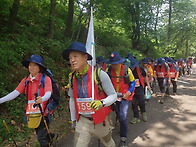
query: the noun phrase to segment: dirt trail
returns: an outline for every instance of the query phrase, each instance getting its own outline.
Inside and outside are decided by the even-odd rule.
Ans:
[[[163,104],[158,103],[159,95],[152,97],[146,106],[147,114],[150,119],[146,122],[141,121],[140,123],[134,124],[128,124],[128,131],[127,142],[129,147],[160,147],[164,146],[169,147],[181,147],[187,146],[189,147],[196,146],[196,138],[195,140],[196,132],[196,75],[194,71],[194,74],[190,76],[180,77],[178,83],[178,89],[176,97],[172,95],[166,98],[165,103]],[[70,134],[63,138],[57,143],[57,147],[73,147],[73,131]],[[119,129],[119,122],[116,127],[113,131],[113,137],[115,141],[118,147],[119,141],[119,135],[120,127]],[[98,139],[93,138],[89,146],[90,147],[94,147],[98,146]],[[131,104],[128,117],[128,122],[133,118],[133,114],[131,108]],[[172,94],[172,87],[171,85],[170,90]],[[103,147],[102,143],[100,146]],[[196,64],[195,67],[196,70]]]

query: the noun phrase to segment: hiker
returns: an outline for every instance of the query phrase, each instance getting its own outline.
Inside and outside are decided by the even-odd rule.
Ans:
[[[107,63],[112,65],[106,70],[111,79],[113,85],[117,93],[123,95],[116,101],[116,105],[118,108],[120,116],[120,146],[126,146],[127,131],[128,127],[127,122],[127,115],[130,102],[132,99],[134,93],[135,81],[134,77],[132,73],[131,69],[122,64],[125,60],[125,58],[121,58],[120,54],[117,52],[112,52],[109,59]]]
[[[143,69],[144,69],[148,78],[148,81],[153,92],[153,81],[154,79],[153,78],[154,76],[152,67],[149,65],[149,60],[147,58],[143,58],[141,61]],[[145,82],[145,86],[148,86],[147,82]]]
[[[69,48],[63,51],[62,55],[65,60],[69,61],[73,68],[74,72],[73,72],[69,82],[70,87],[68,93],[70,97],[70,103],[69,101],[70,106],[71,120],[75,126],[74,147],[87,147],[93,135],[100,139],[101,142],[107,147],[114,147],[115,143],[112,137],[112,131],[113,127],[111,124],[110,114],[111,110],[110,105],[116,101],[117,97],[116,93],[109,77],[102,69],[100,72],[100,76],[101,86],[104,91],[99,91],[97,84],[94,81],[94,101],[92,98],[92,67],[88,64],[87,60],[92,60],[92,56],[86,51],[85,45],[79,42],[73,42]]]
[[[175,64],[173,59],[172,58],[168,58],[166,62],[168,63],[170,71],[170,74],[171,82],[173,86],[173,95],[176,95],[177,89],[177,81],[179,73],[179,70],[176,64]],[[169,85],[166,90],[166,94],[170,95],[169,92]]]
[[[102,57],[104,56],[98,56],[96,60],[97,66],[98,66],[102,67],[104,71],[108,68],[107,67],[106,60]]]
[[[181,58],[179,59],[178,59],[177,63],[179,70],[179,77],[185,75],[185,64],[183,59]]]
[[[151,92],[151,89],[150,84],[149,84],[147,75],[143,67],[139,66],[139,64],[138,60],[134,59],[135,58],[130,58],[131,65],[131,69],[133,74],[135,78],[135,89],[134,91],[135,93],[133,97],[132,104],[132,108],[134,116],[133,120],[130,121],[130,123],[135,124],[139,122],[140,122],[139,112],[138,107],[139,106],[141,112],[142,118],[142,119],[145,123],[147,120],[147,116],[145,106],[145,99],[144,94],[145,82],[147,83],[148,87],[148,88]]]
[[[48,133],[43,119],[40,110],[36,105],[36,108],[34,104],[41,104],[42,106],[42,110],[44,110],[44,117],[47,123],[48,126],[49,124],[50,116],[51,112],[48,109],[48,100],[50,99],[52,91],[52,86],[51,79],[47,76],[46,75],[45,82],[45,87],[39,87],[40,81],[42,74],[48,69],[44,66],[44,62],[42,57],[38,55],[32,55],[29,60],[24,60],[22,61],[22,65],[27,68],[28,68],[30,74],[22,80],[14,91],[8,94],[2,98],[0,99],[0,103],[4,103],[4,102],[12,100],[19,96],[20,94],[25,93],[25,94],[27,98],[27,102],[25,114],[25,119],[29,128],[35,128],[36,134],[41,147],[48,147],[50,142]],[[37,98],[36,99],[35,93],[39,94]],[[54,137],[54,134],[51,135]]]
[[[157,64],[155,64],[154,71],[154,75],[155,75],[158,82],[158,83],[161,93],[160,103],[162,104],[164,103],[164,99],[166,95],[167,97],[166,93],[166,89],[169,83],[170,85],[171,81],[170,74],[169,70],[169,67],[167,63],[165,63],[165,59],[160,57],[160,58],[157,59]]]
[[[187,75],[191,75],[192,73],[192,71],[193,67],[192,69],[193,63],[193,61],[191,57],[189,57],[186,64],[187,70]]]

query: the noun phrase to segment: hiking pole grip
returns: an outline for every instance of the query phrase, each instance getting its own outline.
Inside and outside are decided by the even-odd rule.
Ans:
[[[38,106],[41,112],[41,113],[43,117],[43,113],[42,108],[40,104],[34,104],[33,107],[36,108],[34,107]],[[36,99],[37,101],[38,93],[34,93],[35,97],[35,101]]]

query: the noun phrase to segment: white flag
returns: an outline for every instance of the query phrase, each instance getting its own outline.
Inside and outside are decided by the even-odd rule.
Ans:
[[[88,62],[91,66],[95,66],[96,62],[95,51],[94,34],[94,30],[93,19],[93,9],[91,6],[91,14],[89,26],[87,39],[86,43],[86,47],[87,51],[93,58],[93,59],[92,61],[88,61]]]
[[[88,65],[89,63],[92,67],[92,100],[94,100],[94,67],[96,63],[95,54],[95,48],[94,37],[94,33],[93,18],[93,9],[91,6],[91,14],[89,26],[87,39],[86,43],[86,47],[87,51],[92,57],[93,59],[88,61]]]

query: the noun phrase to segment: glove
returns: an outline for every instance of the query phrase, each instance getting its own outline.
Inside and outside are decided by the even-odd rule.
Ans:
[[[103,102],[100,100],[94,100],[90,103],[90,107],[91,107],[96,111],[102,108],[103,106]]]
[[[71,125],[71,129],[74,130],[75,130],[76,124],[76,120],[74,121],[69,121],[69,122]]]

